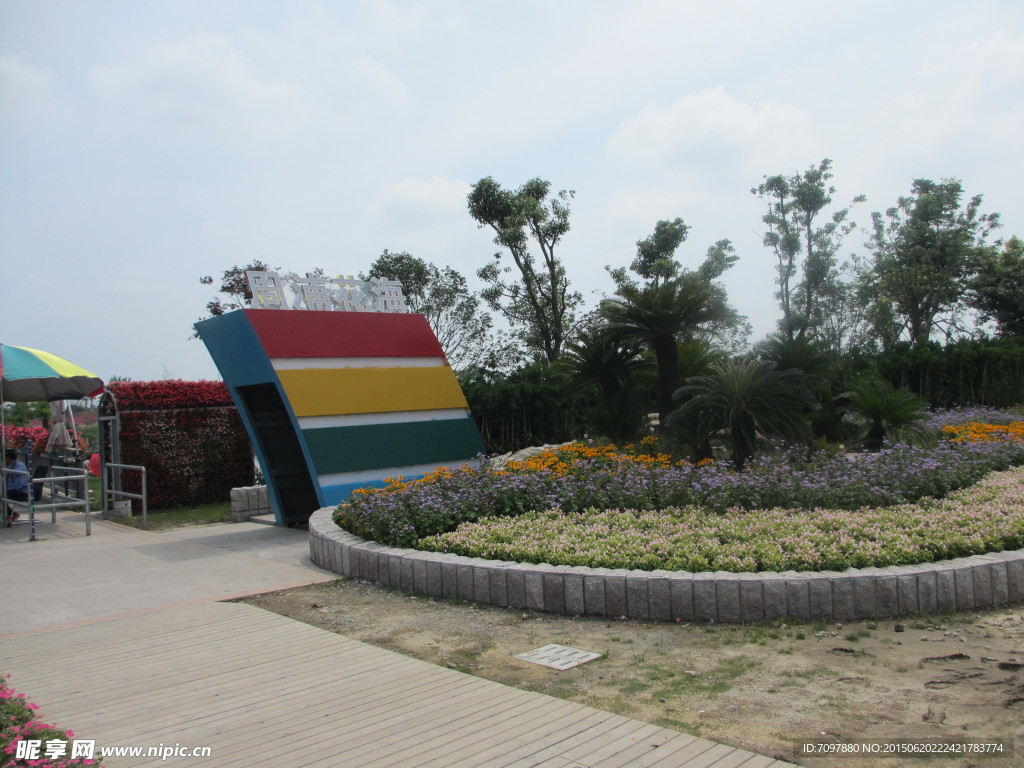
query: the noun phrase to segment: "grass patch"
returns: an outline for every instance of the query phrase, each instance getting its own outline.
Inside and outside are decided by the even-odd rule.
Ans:
[[[157,530],[194,525],[229,522],[231,518],[231,507],[230,502],[220,502],[186,507],[181,507],[153,510],[147,510],[148,530]],[[124,518],[117,521],[121,524],[136,528],[142,528],[142,519],[141,514],[136,514],[129,518]]]

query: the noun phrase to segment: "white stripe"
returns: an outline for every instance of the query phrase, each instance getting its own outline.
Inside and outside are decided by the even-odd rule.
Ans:
[[[309,358],[272,358],[271,363],[274,370],[330,369],[353,368],[383,368],[406,367],[442,367],[447,365],[442,357],[352,357],[348,358],[336,357],[331,358],[323,357]]]
[[[412,477],[421,476],[442,466],[453,468],[465,464],[477,465],[474,459],[465,459],[444,464],[427,464],[411,466],[372,469],[355,472],[318,475],[321,488],[373,481],[395,476]]]
[[[418,411],[381,412],[358,414],[350,414],[308,417],[299,417],[298,421],[300,429],[317,429],[321,428],[374,425],[414,422],[421,422],[465,418],[470,414],[467,408],[453,408]]]

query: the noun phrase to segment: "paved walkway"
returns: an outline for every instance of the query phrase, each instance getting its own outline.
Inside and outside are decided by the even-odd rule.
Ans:
[[[46,717],[105,747],[211,747],[212,757],[106,757],[108,767],[172,765],[225,768],[270,764],[290,768],[484,768],[678,768],[684,766],[724,768],[781,768],[784,763],[602,711],[505,686],[390,652],[244,604],[218,602],[226,597],[331,579],[308,564],[308,546],[304,532],[246,524],[198,527],[154,534],[96,521],[88,539],[78,517],[62,513],[59,526],[40,529],[40,541],[28,542],[26,529],[0,531],[0,567],[6,586],[0,595],[0,657],[13,685],[39,704]]]

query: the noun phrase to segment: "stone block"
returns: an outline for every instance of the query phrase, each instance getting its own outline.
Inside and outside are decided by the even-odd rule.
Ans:
[[[651,572],[648,582],[648,595],[650,614],[650,618],[661,621],[667,621],[672,619],[671,593],[668,578],[671,572],[656,570]]]
[[[609,569],[595,568],[583,576],[584,602],[584,610],[587,615],[606,616],[605,599],[605,579]]]
[[[899,614],[903,616],[919,615],[920,611],[918,596],[917,574],[910,569],[903,568],[904,573],[897,574],[897,594]]]
[[[770,620],[783,619],[787,617],[787,593],[786,584],[778,572],[764,572],[757,574],[761,581],[764,618]]]
[[[693,573],[694,621],[718,621],[716,586],[714,573],[708,572]]]
[[[879,615],[879,607],[878,596],[874,587],[874,580],[876,580],[876,573],[872,572],[877,568],[854,568],[851,582],[853,586],[853,617],[860,622],[866,618],[873,618]]]
[[[947,613],[955,611],[957,607],[955,577],[955,571],[947,567],[932,568],[935,575],[936,591],[936,611],[940,613]]]
[[[900,616],[899,607],[897,579],[896,575],[891,575],[888,569],[880,569],[876,579],[876,597],[879,617],[893,617]]]
[[[974,586],[974,590],[975,608],[987,608],[994,606],[994,600],[992,578],[992,563],[984,562],[973,566],[972,571]]]
[[[811,612],[808,581],[805,575],[791,571],[780,574],[786,581],[787,612],[789,617],[796,620],[807,621],[811,618]]]
[[[474,598],[474,568],[472,564],[468,562],[469,558],[460,558],[460,562],[457,565],[457,595],[458,599],[468,602],[473,602]]]
[[[626,578],[626,617],[643,620],[649,620],[650,614],[648,587],[649,572],[637,570],[631,570]]]
[[[544,610],[550,613],[561,614],[565,614],[565,586],[564,582],[565,574],[556,570],[552,570],[543,574],[543,600]]]
[[[401,564],[401,568],[399,588],[403,591],[411,594],[414,590],[415,577],[414,576],[414,562],[409,554],[402,557]]]
[[[526,573],[521,565],[516,565],[508,568],[506,574],[506,583],[509,607],[516,609],[524,609],[527,607],[525,578]]]
[[[1011,603],[1015,604],[1024,603],[1024,555],[1021,558],[1013,560],[1007,560],[1005,564],[1006,565],[1008,586],[1008,598]]]
[[[506,576],[506,568],[504,563],[497,563],[492,565],[489,571],[489,585],[490,603],[495,606],[500,607],[505,607],[509,606]]]
[[[715,585],[717,609],[717,621],[724,623],[742,623],[742,614],[740,600],[740,582],[736,574],[720,571],[715,573]]]
[[[918,569],[917,576],[917,589],[919,609],[922,614],[927,615],[938,613],[937,582],[935,570],[927,565]]]
[[[435,597],[441,597],[443,593],[442,584],[442,571],[441,564],[436,557],[426,562],[426,594]]]
[[[738,573],[736,577],[739,587],[739,598],[741,617],[741,621],[745,623],[760,621],[764,619],[763,582],[759,575],[755,573]]]
[[[839,621],[851,621],[857,618],[856,604],[854,590],[854,577],[852,573],[845,573],[832,579],[833,613],[834,618]]]
[[[366,579],[369,571],[369,566],[368,561],[369,557],[364,545],[360,545],[353,548],[355,556],[355,571],[354,576],[360,579]]]
[[[445,555],[441,562],[441,582],[442,592],[441,596],[445,599],[451,599],[459,597],[458,588],[458,567],[457,558]]]
[[[353,562],[354,560],[350,545],[346,542],[340,542],[341,550],[342,571],[341,572],[344,576],[352,578],[354,571],[354,567]]]
[[[427,566],[428,560],[433,556],[430,554],[417,552],[411,556],[413,563],[413,592],[420,595],[427,594]]]
[[[605,599],[606,615],[617,618],[627,616],[626,575],[630,572],[625,569],[613,569],[605,576]]]
[[[567,615],[579,616],[585,614],[584,579],[583,573],[566,573],[564,577],[565,611]]]
[[[974,585],[973,573],[970,567],[958,568],[954,571],[956,603],[956,610],[960,611],[973,610],[975,606]]]
[[[694,620],[693,587],[693,577],[692,573],[681,571],[672,573],[669,577],[669,585],[671,601],[672,618],[678,621],[689,622]]]
[[[994,606],[1002,606],[1008,604],[1009,600],[1008,579],[1007,568],[1005,562],[992,563],[991,571],[992,579],[992,593]]]
[[[811,619],[817,620],[822,619],[829,620],[833,618],[832,582],[830,577],[822,573],[807,573],[807,578],[809,594],[809,604]]]
[[[534,568],[525,572],[525,597],[526,607],[531,610],[544,611],[544,576],[543,572],[536,570],[536,565]]]
[[[473,565],[473,571],[474,579],[473,598],[474,602],[485,604],[491,604],[491,593],[490,589],[491,577],[491,569],[489,565]]]

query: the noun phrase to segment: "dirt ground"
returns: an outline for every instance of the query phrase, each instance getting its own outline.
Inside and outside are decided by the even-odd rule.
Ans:
[[[565,617],[417,598],[360,581],[340,581],[251,597],[247,603],[372,644],[509,685],[551,695],[804,765],[834,768],[913,765],[1001,768],[1024,765],[1024,607],[936,618],[802,625],[780,624],[749,626],[675,624]],[[838,739],[999,738],[1016,740],[1015,756],[932,759],[850,757],[794,758],[795,745],[803,739],[824,737]],[[551,642],[603,654],[601,659],[562,673],[515,657]]]

